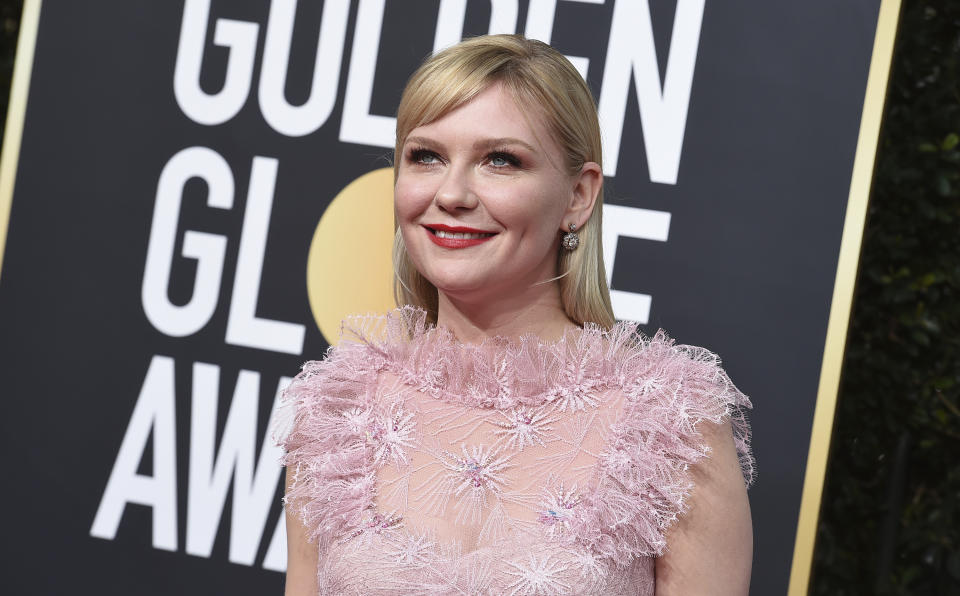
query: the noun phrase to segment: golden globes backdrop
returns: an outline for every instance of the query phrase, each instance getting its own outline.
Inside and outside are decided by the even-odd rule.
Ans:
[[[805,585],[843,338],[898,4],[879,0],[785,2],[680,0],[226,0],[62,2],[27,0],[0,181],[0,391],[4,398],[3,434],[5,584],[9,593],[174,594],[280,593],[285,560],[280,454],[266,433],[276,396],[305,360],[322,357],[344,313],[390,309],[391,155],[395,110],[404,81],[425,56],[468,35],[514,31],[549,42],[572,59],[597,96],[604,137],[606,188],[604,251],[617,316],[719,352],[731,377],[756,404],[752,417],[759,478],[750,494],[756,535],[753,594],[799,593]]]

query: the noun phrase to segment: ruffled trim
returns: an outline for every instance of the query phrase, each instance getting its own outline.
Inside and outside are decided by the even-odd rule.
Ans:
[[[647,339],[632,322],[620,322],[607,332],[592,324],[569,332],[557,342],[545,343],[533,334],[516,339],[492,338],[478,344],[462,344],[446,329],[429,325],[424,311],[406,306],[387,314],[349,318],[342,324],[340,344],[321,362],[308,362],[284,394],[283,406],[294,411],[292,429],[277,436],[287,451],[283,464],[295,467],[295,480],[285,499],[296,507],[314,539],[326,532],[341,535],[358,526],[361,512],[373,504],[375,480],[371,459],[350,410],[371,404],[379,373],[390,372],[411,387],[433,397],[474,407],[502,409],[562,400],[573,405],[603,390],[620,389],[625,396],[622,413],[610,430],[606,451],[600,456],[598,481],[577,508],[566,537],[623,566],[639,556],[658,556],[666,550],[665,532],[684,511],[693,485],[688,468],[710,454],[699,430],[700,423],[730,421],[745,483],[752,484],[755,463],[749,449],[750,431],[744,412],[752,403],[732,383],[715,354],[703,348],[675,344],[662,330]]]
[[[372,505],[375,493],[375,476],[358,425],[347,415],[358,407],[370,386],[367,371],[356,370],[353,365],[363,363],[330,349],[325,360],[307,362],[283,393],[273,437],[286,451],[280,462],[291,469],[293,477],[284,497],[285,506],[295,511],[308,530],[308,541],[335,538],[360,525],[362,512]]]
[[[621,358],[616,363],[625,399],[618,421],[612,426],[606,449],[600,456],[600,478],[594,490],[577,509],[570,538],[623,566],[639,556],[658,556],[666,552],[666,532],[686,510],[693,483],[689,471],[690,466],[709,456],[710,451],[699,430],[704,421],[714,423],[730,422],[745,484],[752,485],[756,466],[750,450],[750,428],[744,411],[752,407],[749,399],[734,386],[715,354],[703,348],[676,344],[661,330],[652,338],[646,339],[630,325],[618,325],[607,337]]]

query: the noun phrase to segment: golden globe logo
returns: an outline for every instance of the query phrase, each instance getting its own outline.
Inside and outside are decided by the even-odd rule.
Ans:
[[[338,342],[341,321],[348,315],[371,312],[383,313],[394,308],[392,253],[394,233],[393,186],[393,168],[381,168],[358,177],[337,194],[319,221],[310,246],[307,264],[307,290],[310,307],[318,327],[329,344],[334,345]]]

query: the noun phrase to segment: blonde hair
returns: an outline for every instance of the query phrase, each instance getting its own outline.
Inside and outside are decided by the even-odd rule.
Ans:
[[[546,44],[517,35],[490,35],[471,38],[429,57],[411,77],[406,86],[398,110],[393,174],[396,181],[404,142],[413,129],[437,120],[474,97],[494,83],[501,83],[521,106],[538,106],[547,128],[564,153],[565,167],[572,176],[588,161],[602,165],[601,137],[596,107],[591,92],[578,72],[564,56]],[[567,316],[580,326],[590,321],[608,330],[615,322],[610,301],[602,255],[601,233],[602,187],[591,215],[578,231],[581,246],[573,251],[560,250],[558,257],[559,288],[562,305]],[[396,278],[394,290],[398,305],[410,304],[425,309],[432,323],[436,322],[438,303],[437,289],[416,269],[407,253],[401,233],[397,227],[393,255]]]

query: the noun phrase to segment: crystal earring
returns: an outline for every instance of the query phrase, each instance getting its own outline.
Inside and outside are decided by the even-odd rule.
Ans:
[[[561,244],[563,248],[569,251],[575,250],[579,245],[579,237],[576,231],[576,224],[570,222],[569,227],[570,231],[564,234],[562,238]]]

